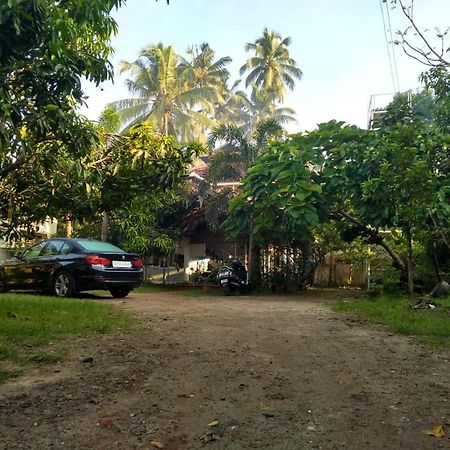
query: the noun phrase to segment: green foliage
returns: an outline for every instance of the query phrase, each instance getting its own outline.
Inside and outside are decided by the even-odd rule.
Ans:
[[[269,140],[283,135],[283,129],[275,120],[267,120],[258,124],[252,136],[245,135],[244,131],[233,125],[221,125],[215,128],[211,134],[209,140],[211,150],[209,163],[205,178],[214,187],[220,182],[239,182],[245,175],[248,168],[253,162],[258,154],[264,152]],[[222,187],[219,191],[208,186],[203,195],[203,205],[208,226],[212,229],[218,229],[226,214],[229,202],[236,194],[235,188]],[[215,148],[218,143],[222,144],[219,148]]]
[[[170,236],[170,229],[164,229],[158,219],[158,214],[163,215],[166,202],[173,201],[173,195],[168,194],[156,196],[150,194],[134,198],[130,205],[116,212],[113,217],[118,229],[118,236],[116,239],[125,250],[143,255],[165,256],[171,253],[175,247],[175,236]]]
[[[448,159],[449,137],[434,121],[434,100],[427,91],[413,96],[398,96],[390,106],[379,131],[366,131],[334,121],[319,125],[318,129],[304,135],[293,136],[288,140],[271,143],[268,150],[258,157],[244,179],[242,191],[230,204],[229,215],[225,225],[232,236],[245,235],[251,231],[257,241],[264,244],[297,241],[312,242],[318,226],[333,220],[343,239],[350,243],[359,238],[366,243],[381,245],[392,258],[394,266],[406,274],[406,257],[412,263],[412,255],[407,244],[419,237],[447,243],[446,236],[450,214],[447,198],[450,192]],[[387,229],[400,230],[396,237],[402,241],[405,251],[398,254],[383,232]]]
[[[229,56],[217,58],[213,49],[206,43],[188,48],[186,57],[179,55],[172,46],[165,47],[162,43],[151,45],[142,51],[134,62],[122,62],[120,70],[131,75],[125,83],[134,97],[114,102],[112,106],[119,112],[123,128],[145,121],[152,121],[159,132],[176,136],[178,140],[183,141],[194,139],[203,142],[208,131],[219,125],[233,125],[241,129],[247,134],[252,135],[261,121],[275,120],[279,125],[295,121],[293,110],[279,105],[283,98],[285,86],[293,87],[293,78],[300,78],[301,72],[295,65],[295,61],[290,58],[287,48],[289,41],[266,31],[262,40],[267,39],[267,52],[258,61],[262,71],[274,72],[273,82],[261,84],[258,80],[246,84],[251,86],[251,94],[238,89],[239,79],[229,88],[228,83],[230,76],[227,66],[232,60]],[[253,63],[256,58],[250,58],[245,65]]]
[[[8,184],[8,189],[3,192],[3,198],[7,205],[9,196],[15,200],[9,209],[10,216],[7,225],[11,233],[16,231],[24,232],[24,226],[32,222],[39,222],[48,216],[60,218],[67,215],[79,221],[97,221],[100,213],[105,211],[111,213],[129,208],[135,197],[148,194],[152,200],[179,185],[182,181],[193,156],[203,150],[195,143],[183,146],[175,143],[173,137],[166,137],[154,132],[149,123],[132,127],[128,135],[118,136],[102,132],[102,140],[85,155],[77,157],[69,152],[68,148],[61,146],[58,154],[36,160],[33,171],[25,174],[25,167],[18,172],[24,176],[12,178]],[[9,213],[5,207],[5,216]]]
[[[244,177],[249,166],[251,166],[258,154],[263,152],[269,140],[274,139],[283,135],[283,130],[281,126],[273,120],[269,120],[259,123],[253,135],[251,136],[246,135],[241,129],[233,125],[220,125],[214,129],[209,138],[209,143],[211,150],[211,157],[206,176],[207,179],[214,184],[221,181],[238,181]],[[218,143],[221,144],[219,148],[215,148]]]
[[[120,118],[117,112],[111,107],[106,107],[100,115],[99,122],[100,129],[105,132],[110,133],[117,133],[120,128]]]
[[[45,142],[52,145],[52,152],[57,151],[59,141],[63,141],[73,152],[78,153],[89,147],[94,138],[85,123],[75,113],[74,106],[81,103],[83,96],[80,81],[83,76],[97,84],[112,76],[112,68],[107,60],[111,53],[110,38],[117,30],[116,23],[109,14],[112,8],[120,6],[123,0],[69,0],[62,3],[39,0],[11,0],[0,5],[0,107],[0,174],[4,176],[28,162],[34,155],[36,145]]]
[[[348,150],[355,153],[365,144],[353,142],[364,133],[355,127],[342,127],[341,123],[332,122],[318,126],[318,130],[307,135],[296,135],[287,140],[271,143],[266,151],[256,159],[255,163],[248,171],[248,175],[243,181],[242,193],[230,205],[230,217],[227,223],[227,229],[234,235],[245,233],[249,218],[253,216],[253,232],[256,238],[262,242],[271,242],[276,235],[282,242],[289,235],[291,239],[310,240],[317,225],[331,214],[330,208],[334,201],[342,202],[341,194],[346,196],[348,187],[340,174],[348,169],[345,159],[350,155],[344,153],[345,145],[349,143]]]
[[[32,204],[31,198],[48,200],[56,188],[52,178],[65,172],[64,164],[69,154],[70,162],[85,157],[92,147],[98,144],[98,135],[90,123],[79,116],[75,110],[83,101],[81,79],[86,78],[97,84],[112,77],[112,67],[107,60],[111,54],[110,38],[118,29],[110,13],[112,9],[121,5],[123,0],[69,0],[62,2],[39,0],[9,0],[0,3],[0,217],[2,221],[2,234],[9,238],[18,225],[28,225],[42,215],[39,210],[40,204]]]
[[[271,241],[275,236],[281,240],[285,239],[287,233],[300,239],[311,239],[313,226],[319,222],[319,216],[316,204],[316,197],[321,194],[322,188],[316,181],[316,175],[307,167],[308,153],[307,149],[300,149],[291,141],[274,143],[269,146],[268,150],[257,159],[254,166],[249,169],[247,177],[244,179],[242,191],[230,204],[230,216],[227,222],[227,230],[235,236],[243,232],[252,218],[252,231],[256,239],[262,243]],[[274,234],[275,227],[278,231]]]
[[[382,292],[386,294],[400,294],[404,287],[404,283],[402,283],[400,271],[394,269],[390,266],[385,267],[383,271],[379,271],[376,275],[372,277],[370,284],[370,288],[374,291],[378,292]]]
[[[434,114],[436,123],[440,130],[446,134],[450,134],[450,70],[448,66],[437,66],[439,67],[434,67],[422,75],[422,79],[427,87],[429,89],[433,90],[435,97],[435,110]]]

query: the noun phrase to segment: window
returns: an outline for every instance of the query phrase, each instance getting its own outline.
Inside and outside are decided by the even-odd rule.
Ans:
[[[28,249],[24,251],[23,256],[25,258],[31,258],[38,257],[46,243],[47,242],[38,242],[40,243],[36,244]]]
[[[59,252],[62,255],[66,255],[70,253],[71,252],[71,248],[69,244],[65,243],[64,242]]]
[[[47,245],[44,249],[42,253],[42,256],[54,256],[58,254],[59,253],[63,243],[62,241],[49,241]]]
[[[100,252],[98,253],[104,252],[125,253],[124,251],[117,247],[109,243],[100,241],[90,240],[78,240],[77,242],[81,247],[90,252]]]

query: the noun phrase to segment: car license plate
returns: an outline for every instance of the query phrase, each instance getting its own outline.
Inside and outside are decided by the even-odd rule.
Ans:
[[[129,261],[114,261],[113,259],[112,264],[112,266],[115,268],[131,268],[131,262]]]
[[[224,284],[228,281],[226,279],[222,279],[221,281],[220,279],[221,284]]]

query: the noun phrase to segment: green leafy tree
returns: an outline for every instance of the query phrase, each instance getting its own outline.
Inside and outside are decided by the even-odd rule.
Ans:
[[[211,159],[206,176],[208,180],[214,184],[220,181],[240,181],[245,175],[247,170],[252,164],[259,153],[263,151],[269,140],[283,135],[283,129],[278,123],[272,120],[259,123],[253,135],[248,136],[238,127],[231,125],[221,125],[215,128],[211,134],[209,139],[209,143],[211,150]]]
[[[295,111],[290,108],[277,105],[273,95],[267,91],[254,85],[250,97],[242,90],[236,91],[233,95],[229,97],[230,103],[225,104],[225,107],[231,107],[229,111],[229,115],[218,115],[218,121],[222,124],[232,124],[240,129],[246,135],[251,136],[257,132],[260,123],[275,122],[281,126],[295,122]]]
[[[37,207],[52,197],[42,197],[48,192],[55,192],[52,178],[60,173],[60,167],[68,157],[72,160],[84,157],[98,142],[98,136],[94,127],[76,113],[76,109],[83,101],[81,79],[86,78],[97,84],[112,76],[112,68],[108,60],[111,53],[110,38],[117,30],[116,23],[110,14],[111,10],[123,4],[122,0],[70,0],[63,2],[36,0],[11,0],[0,4],[0,205],[2,234],[7,237],[14,235],[15,225],[20,223],[24,229],[31,226],[30,221],[43,216]],[[35,209],[31,199],[36,199]]]
[[[84,0],[70,0],[62,3],[39,0],[14,0],[1,3],[0,10],[0,175],[2,180],[20,167],[27,164],[38,156],[42,158],[43,147],[37,150],[37,144],[44,143],[48,152],[57,152],[61,142],[74,153],[86,151],[96,139],[89,124],[76,114],[75,107],[83,102],[81,79],[86,78],[97,84],[112,76],[112,68],[108,62],[111,53],[110,38],[117,30],[116,23],[110,15],[112,9],[122,4],[122,0],[98,0],[91,2]]]
[[[448,220],[450,210],[442,200],[448,192],[447,162],[445,158],[448,137],[437,133],[425,120],[417,119],[411,110],[402,122],[396,122],[377,133],[363,130],[337,122],[320,125],[318,129],[308,134],[291,137],[290,141],[272,144],[266,152],[257,159],[244,180],[242,193],[231,202],[227,226],[232,234],[251,233],[256,241],[268,242],[286,234],[300,240],[312,240],[317,226],[332,220],[337,221],[345,239],[351,241],[358,237],[369,243],[383,247],[392,259],[393,263],[408,279],[410,292],[413,285],[413,266],[412,241],[423,231],[438,233],[436,225]],[[393,229],[401,230],[401,237],[407,250],[404,258],[395,251],[384,231]]]
[[[128,207],[139,197],[148,195],[152,198],[172,190],[183,180],[193,156],[201,151],[198,145],[181,146],[174,143],[174,138],[155,133],[149,124],[142,124],[132,128],[128,135],[117,135],[105,134],[102,142],[87,154],[76,158],[67,148],[64,154],[62,151],[52,159],[38,160],[30,174],[18,177],[9,186],[13,191],[15,201],[12,206],[8,224],[10,232],[19,230],[28,223],[44,220],[47,216],[71,220],[93,222],[99,221],[99,213],[107,213],[112,216],[116,212]],[[29,189],[30,183],[34,189]]]
[[[450,134],[450,76],[449,67],[440,66],[431,68],[429,71],[424,73],[421,77],[427,88],[431,90],[434,94],[434,101],[435,105],[433,115],[434,123],[443,133]]]

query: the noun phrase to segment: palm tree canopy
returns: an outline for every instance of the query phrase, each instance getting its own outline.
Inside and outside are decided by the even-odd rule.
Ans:
[[[226,66],[233,60],[229,57],[223,57],[215,61],[215,53],[207,43],[203,43],[199,46],[193,46],[189,48],[187,52],[190,57],[190,61],[183,60],[185,61],[183,63],[193,84],[198,86],[221,87],[228,79],[230,74]]]
[[[212,125],[212,120],[205,114],[214,110],[215,94],[210,87],[191,84],[181,58],[172,46],[165,47],[162,43],[145,48],[134,62],[121,62],[119,69],[121,73],[127,72],[131,75],[126,84],[129,90],[135,97],[114,102],[109,105],[117,110],[123,127],[127,128],[143,121],[151,121],[155,126],[156,130],[164,134],[173,134],[180,140],[198,139],[201,135],[205,124]]]
[[[294,87],[295,79],[300,79],[302,75],[302,71],[297,67],[295,60],[290,57],[288,47],[291,42],[290,37],[282,39],[278,33],[274,32],[270,32],[265,27],[262,37],[258,38],[255,42],[246,44],[246,51],[253,51],[254,55],[247,60],[240,70],[241,75],[248,73],[246,80],[246,87],[253,84],[271,93],[277,101],[283,101],[287,87],[292,90]]]
[[[275,138],[281,138],[284,132],[281,126],[275,120],[267,120],[258,124],[255,131],[252,135],[246,135],[243,130],[233,125],[221,125],[215,128],[211,134],[209,140],[211,151],[211,157],[206,175],[206,177],[210,182],[215,183],[222,181],[239,181],[245,176],[247,169],[251,166],[257,155],[263,151],[267,145],[269,140]]]

